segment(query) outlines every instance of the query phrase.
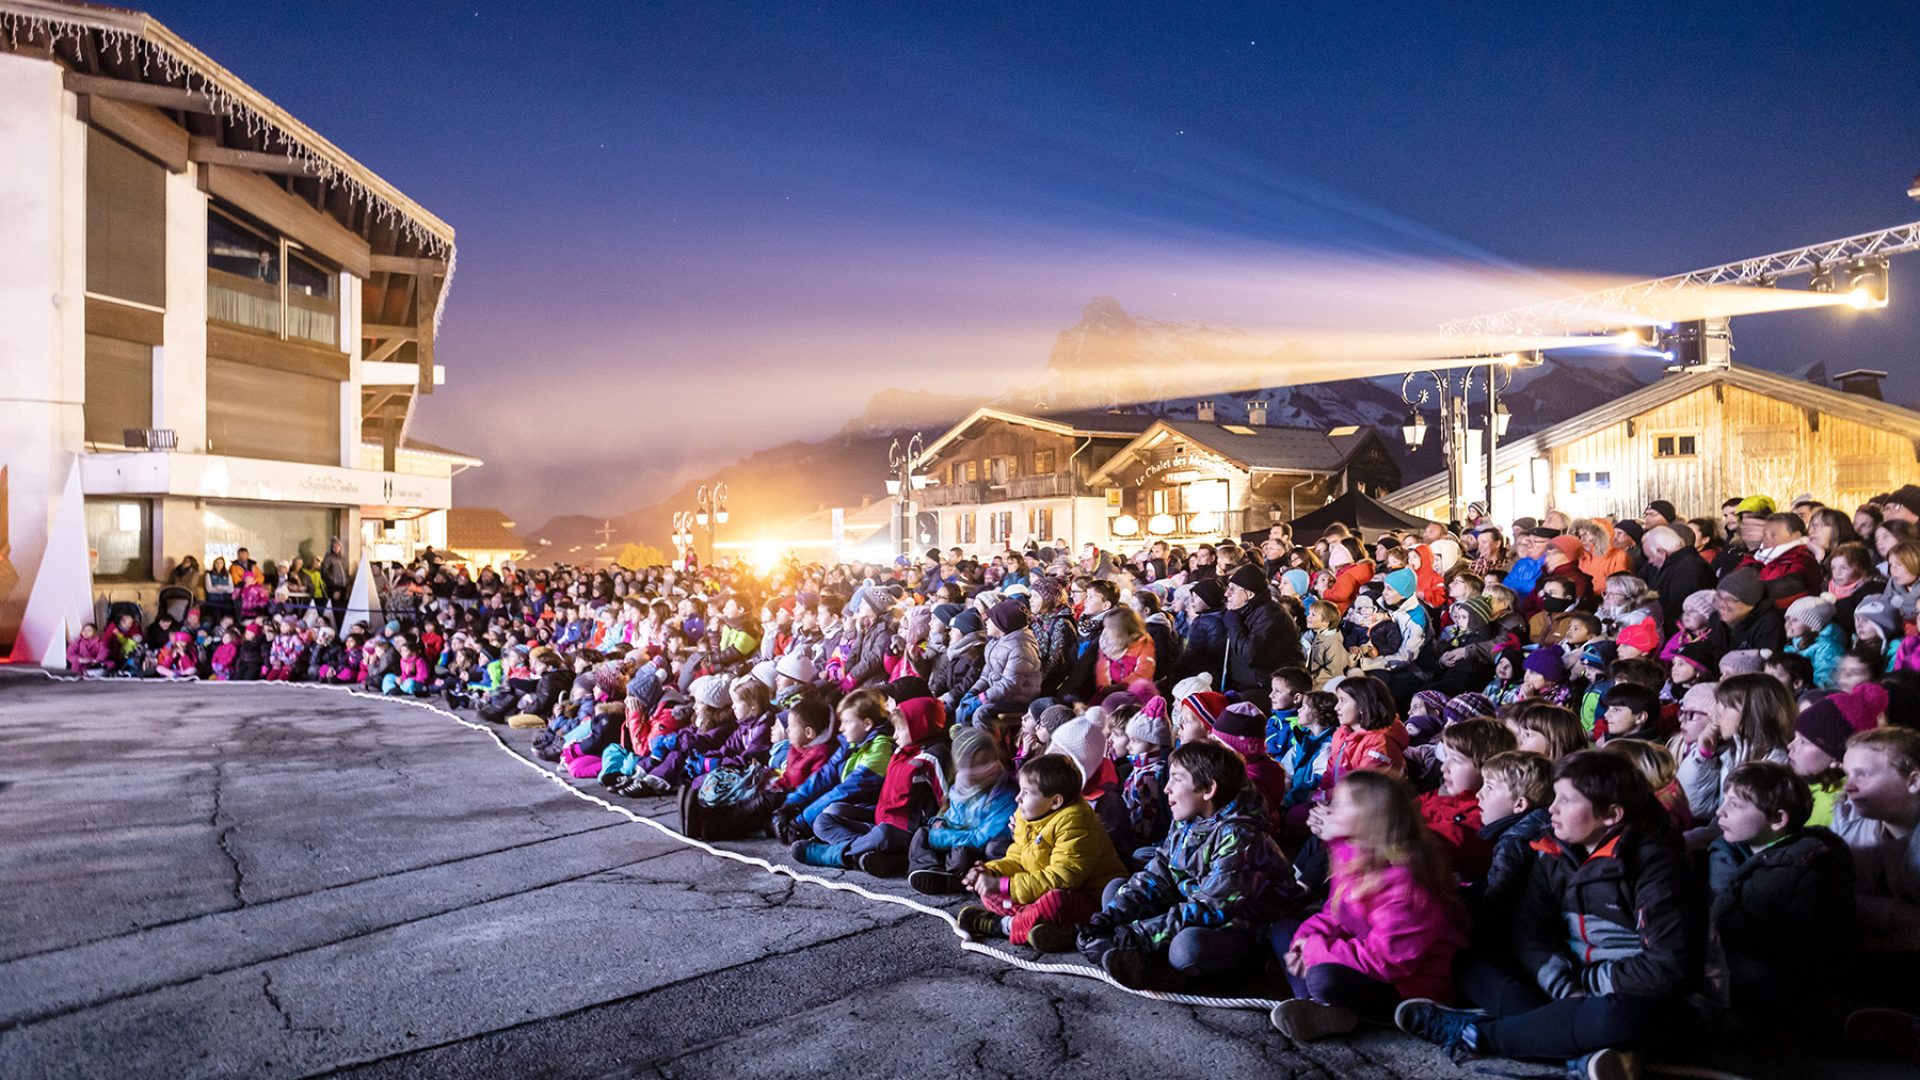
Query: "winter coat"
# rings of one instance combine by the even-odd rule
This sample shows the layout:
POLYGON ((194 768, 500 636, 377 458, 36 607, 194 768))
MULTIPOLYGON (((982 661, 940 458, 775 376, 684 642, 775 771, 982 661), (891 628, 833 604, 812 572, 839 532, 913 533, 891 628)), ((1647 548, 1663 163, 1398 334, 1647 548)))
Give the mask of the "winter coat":
POLYGON ((1329 792, 1348 772, 1368 769, 1390 773, 1397 776, 1405 774, 1405 752, 1410 738, 1401 720, 1395 719, 1380 729, 1370 730, 1354 727, 1336 727, 1333 732, 1328 762, 1321 780, 1321 787, 1329 792))
POLYGON ((1839 626, 1831 622, 1803 646, 1798 640, 1789 640, 1785 648, 1786 653, 1805 656, 1813 666, 1813 683, 1817 688, 1829 690, 1834 689, 1838 666, 1845 650, 1839 626))
POLYGON ((798 789, 822 769, 844 745, 838 736, 828 733, 823 735, 814 743, 798 747, 787 744, 785 754, 773 783, 776 789, 792 792, 798 789))
POLYGON ((1556 1000, 1575 994, 1619 994, 1652 999, 1680 999, 1703 987, 1708 947, 1708 895, 1683 848, 1678 832, 1662 819, 1647 829, 1625 824, 1606 835, 1590 854, 1546 834, 1531 844, 1539 856, 1516 918, 1514 938, 1522 969, 1532 974, 1538 986, 1556 1000))
POLYGON ((1360 883, 1348 869, 1357 853, 1344 839, 1330 843, 1331 895, 1325 907, 1299 927, 1291 941, 1301 947, 1302 961, 1309 968, 1326 963, 1337 964, 1393 986, 1404 997, 1450 1001, 1453 996, 1452 962, 1467 940, 1464 912, 1450 897, 1434 895, 1403 866, 1374 870, 1370 891, 1360 896, 1360 883))
POLYGON ((1291 725, 1291 735, 1283 755, 1275 755, 1289 771, 1291 781, 1282 809, 1310 802, 1330 763, 1332 743, 1338 727, 1331 727, 1318 734, 1313 733, 1305 724, 1296 720, 1291 725))
POLYGON ((1013 841, 1005 857, 984 863, 984 872, 1007 879, 1006 893, 1015 904, 1030 905, 1052 890, 1099 890, 1109 881, 1124 876, 1127 870, 1092 806, 1083 799, 1078 799, 1034 822, 1018 816, 1013 823, 1013 841))
POLYGON ((1787 979, 1806 986, 1828 974, 1834 959, 1852 948, 1855 908, 1853 859, 1845 841, 1826 828, 1812 827, 1793 831, 1759 851, 1718 838, 1709 849, 1708 868, 1713 924, 1727 953, 1755 959, 1787 979))
POLYGON ((965 695, 979 678, 984 666, 984 653, 986 642, 983 634, 977 632, 956 636, 949 641, 945 650, 936 661, 932 675, 927 680, 932 694, 945 702, 950 710, 956 708, 960 698, 965 695))
POLYGON ((1713 570, 1695 549, 1690 546, 1669 553, 1659 567, 1652 568, 1645 579, 1650 589, 1658 593, 1661 604, 1663 637, 1671 636, 1678 629, 1683 601, 1695 592, 1712 590, 1716 583, 1713 570))
POLYGON ((1126 943, 1140 948, 1165 949, 1175 935, 1188 928, 1254 930, 1275 919, 1299 893, 1289 863, 1264 827, 1264 809, 1243 794, 1211 815, 1173 824, 1144 869, 1130 876, 1101 913, 1101 921, 1113 926, 1126 943))
POLYGON ((764 764, 771 748, 775 714, 769 713, 739 721, 722 745, 710 755, 704 755, 697 772, 704 773, 719 768, 744 768, 753 764, 764 764))
POLYGON ((1361 587, 1370 582, 1375 575, 1375 566, 1369 559, 1343 565, 1336 573, 1321 599, 1334 605, 1342 616, 1346 614, 1361 587))
POLYGON ((1418 796, 1417 807, 1427 828, 1444 844, 1454 871, 1464 880, 1474 880, 1485 874, 1491 858, 1491 848, 1478 834, 1483 825, 1477 794, 1448 795, 1439 790, 1418 796))
POLYGON ((1100 690, 1117 684, 1123 688, 1136 680, 1153 681, 1157 667, 1155 642, 1150 635, 1133 640, 1120 657, 1109 657, 1103 649, 1095 662, 1095 689, 1100 690))
POLYGON ((1203 672, 1212 674, 1217 678, 1223 669, 1227 639, 1227 629, 1224 611, 1208 610, 1190 618, 1187 624, 1184 646, 1179 659, 1172 669, 1172 681, 1177 682, 1203 672))
POLYGON ((1768 597, 1775 608, 1783 612, 1795 600, 1803 596, 1820 595, 1825 575, 1817 559, 1804 538, 1798 538, 1770 554, 1764 563, 1757 555, 1748 555, 1740 565, 1755 567, 1768 597))
POLYGON ((1349 665, 1349 655, 1338 628, 1330 628, 1319 631, 1308 631, 1303 636, 1302 645, 1306 655, 1305 667, 1310 681, 1316 687, 1331 679, 1343 675, 1349 665))
POLYGON ((1154 675, 1144 676, 1136 674, 1134 678, 1158 678, 1164 680, 1165 674, 1173 670, 1178 662, 1183 642, 1168 613, 1159 612, 1145 618, 1145 625, 1153 646, 1154 675))
POLYGON ((1863 817, 1844 796, 1834 802, 1832 831, 1849 844, 1854 860, 1858 920, 1863 936, 1871 937, 1898 925, 1912 926, 1920 915, 1920 829, 1902 838, 1893 837, 1881 822, 1863 817))
POLYGON ((860 637, 849 652, 842 679, 842 689, 850 690, 877 684, 887 679, 885 661, 894 637, 894 629, 884 620, 877 621, 860 637))
POLYGON ((520 711, 530 714, 550 718, 556 705, 565 698, 571 685, 572 674, 562 668, 557 667, 544 672, 538 677, 534 690, 523 696, 519 703, 520 711))
POLYGON ((892 736, 876 728, 860 743, 854 746, 845 745, 844 740, 827 762, 785 799, 783 809, 793 814, 810 826, 826 807, 840 801, 857 806, 871 806, 877 798, 888 762, 894 751, 892 736))
POLYGON ((930 741, 939 737, 946 718, 944 708, 934 698, 922 697, 902 702, 898 707, 907 727, 908 742, 895 746, 887 762, 881 786, 874 803, 875 825, 887 825, 910 833, 918 829, 944 803, 947 782, 945 765, 930 741))
POLYGON ((1226 611, 1228 634, 1225 683, 1216 689, 1237 691, 1241 699, 1264 706, 1269 702, 1271 673, 1279 668, 1304 666, 1305 658, 1300 645, 1300 631, 1290 615, 1270 600, 1257 596, 1243 608, 1226 611))
POLYGON ((1063 605, 1036 617, 1030 627, 1035 637, 1041 663, 1041 688, 1039 696, 1050 696, 1059 693, 1070 676, 1079 643, 1078 633, 1071 610, 1063 605))
POLYGON ((1490 850, 1490 859, 1484 874, 1468 882, 1467 898, 1476 931, 1483 926, 1494 932, 1488 936, 1501 938, 1501 952, 1510 951, 1510 927, 1521 898, 1528 887, 1536 854, 1531 844, 1552 830, 1547 807, 1538 807, 1481 825, 1478 838, 1490 850))
POLYGON ((1148 752, 1130 756, 1127 775, 1122 785, 1122 800, 1127 808, 1136 840, 1143 844, 1157 844, 1168 832, 1170 812, 1164 790, 1169 768, 1169 754, 1165 748, 1156 748, 1148 752))
POLYGON ((982 672, 967 693, 979 696, 984 704, 1023 704, 1038 696, 1041 676, 1038 648, 1030 628, 1024 628, 989 640, 984 653, 982 672))
POLYGON ((1717 613, 1713 616, 1708 633, 1708 642, 1717 660, 1734 651, 1753 650, 1781 651, 1786 645, 1783 614, 1778 608, 1763 602, 1738 623, 1730 625, 1723 622, 1717 613))
POLYGON ((950 799, 947 806, 927 824, 927 844, 937 851, 949 851, 963 847, 985 850, 994 841, 1010 837, 1013 818, 1017 811, 1018 781, 1014 772, 1008 769, 994 787, 978 791, 965 799, 950 799))
POLYGON ((109 648, 105 639, 97 634, 90 638, 74 638, 69 644, 67 654, 67 667, 76 670, 108 666, 110 662, 109 648))

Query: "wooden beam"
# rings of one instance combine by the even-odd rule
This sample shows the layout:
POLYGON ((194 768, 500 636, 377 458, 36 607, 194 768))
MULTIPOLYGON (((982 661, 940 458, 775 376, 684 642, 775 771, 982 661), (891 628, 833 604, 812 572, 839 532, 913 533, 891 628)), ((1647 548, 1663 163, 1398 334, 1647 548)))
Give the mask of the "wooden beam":
POLYGON ((395 399, 407 392, 405 389, 397 390, 388 389, 373 393, 370 402, 363 404, 362 415, 364 419, 381 419, 383 410, 395 399))
POLYGON ((434 344, 434 317, 443 279, 429 275, 420 278, 421 286, 417 293, 416 324, 417 328, 416 351, 415 359, 419 369, 417 393, 421 395, 429 395, 433 392, 434 344))
MULTIPOLYGON (((189 151, 190 159, 196 162, 224 165, 259 173, 305 176, 316 175, 302 162, 282 154, 234 149, 225 146, 214 136, 195 136, 190 140, 189 151)), ((303 199, 301 205, 308 206, 303 199)))
POLYGON ((209 114, 215 113, 208 95, 202 92, 146 83, 68 72, 63 74, 64 88, 78 94, 89 94, 168 109, 209 114))
POLYGON ((369 272, 370 247, 365 239, 348 230, 332 217, 318 211, 258 173, 228 165, 206 162, 200 170, 201 186, 207 193, 230 203, 359 277, 365 278, 369 272))
POLYGON ((405 341, 414 341, 419 331, 416 326, 369 323, 362 323, 362 338, 405 341))
POLYGON ((155 160, 174 173, 185 173, 189 160, 189 134, 154 108, 94 95, 79 95, 78 116, 82 122, 89 123, 127 143, 155 160))
POLYGON ((447 271, 447 265, 444 260, 392 255, 375 254, 371 256, 370 266, 373 271, 408 274, 431 274, 444 275, 447 271))
POLYGON ((406 344, 407 338, 396 337, 386 339, 371 352, 362 359, 368 362, 383 362, 388 360, 406 344))
POLYGON ((346 381, 350 375, 348 355, 330 347, 282 340, 260 333, 208 323, 206 352, 208 356, 276 370, 346 381))

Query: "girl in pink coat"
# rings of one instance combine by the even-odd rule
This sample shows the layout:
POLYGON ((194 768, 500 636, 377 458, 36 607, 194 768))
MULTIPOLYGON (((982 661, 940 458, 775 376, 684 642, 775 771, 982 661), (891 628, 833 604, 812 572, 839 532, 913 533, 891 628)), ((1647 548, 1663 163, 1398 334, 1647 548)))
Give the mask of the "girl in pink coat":
POLYGON ((1272 929, 1272 945, 1283 960, 1296 998, 1274 1008, 1272 1022, 1283 1033, 1301 1042, 1355 1030, 1362 1019, 1389 1023, 1399 1002, 1411 998, 1452 999, 1451 969, 1456 952, 1466 944, 1466 917, 1444 852, 1422 822, 1411 789, 1399 778, 1377 771, 1357 771, 1340 780, 1319 833, 1329 846, 1332 867, 1330 897, 1323 911, 1300 923, 1281 922, 1272 929))

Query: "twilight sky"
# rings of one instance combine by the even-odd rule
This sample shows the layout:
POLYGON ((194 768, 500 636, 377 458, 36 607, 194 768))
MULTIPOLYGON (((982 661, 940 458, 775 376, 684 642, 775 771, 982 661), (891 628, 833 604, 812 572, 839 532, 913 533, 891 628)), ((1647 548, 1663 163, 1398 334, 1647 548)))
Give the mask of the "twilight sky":
MULTIPOLYGON (((989 394, 1040 376, 1053 338, 1092 296, 1111 294, 1137 316, 1204 320, 1275 335, 1369 336, 1371 351, 1417 351, 1434 321, 1556 295, 1594 275, 1657 276, 1920 219, 1904 189, 1920 165, 1920 113, 1909 107, 1920 58, 1920 16, 1911 4, 1728 3, 1575 5, 1099 4, 798 5, 401 3, 150 0, 152 14, 455 226, 461 255, 439 349, 449 380, 416 414, 415 433, 487 459, 458 483, 463 505, 498 505, 529 529, 557 513, 617 514, 651 502, 671 483, 783 440, 834 432, 884 386, 989 394)), ((1783 370, 1813 361, 1891 369, 1891 398, 1920 401, 1920 257, 1895 261, 1891 309, 1865 314, 1820 309, 1736 320, 1737 360, 1783 370)))

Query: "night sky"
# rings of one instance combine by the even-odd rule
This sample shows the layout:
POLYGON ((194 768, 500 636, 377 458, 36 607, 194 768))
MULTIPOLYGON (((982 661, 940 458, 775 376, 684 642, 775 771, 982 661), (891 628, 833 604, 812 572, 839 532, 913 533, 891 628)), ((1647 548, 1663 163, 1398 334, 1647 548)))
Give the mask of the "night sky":
MULTIPOLYGON (((457 228, 459 264, 439 350, 449 382, 416 413, 415 433, 487 459, 458 484, 462 504, 500 506, 529 530, 555 513, 617 514, 654 501, 664 485, 786 439, 834 432, 884 386, 998 393, 987 381, 1042 371, 1053 338, 1092 296, 1113 295, 1138 316, 1279 324, 1316 315, 1287 283, 1347 257, 1384 267, 1493 269, 1524 280, 1581 271, 1651 277, 1920 219, 1904 190, 1920 165, 1920 111, 1913 108, 1920 10, 1914 3, 1581 5, 1069 5, 776 6, 730 11, 713 4, 155 3, 151 13, 457 228)), ((1895 260, 1892 308, 1869 314, 1822 310, 1745 318, 1734 323, 1737 360, 1784 371, 1812 361, 1893 369, 1890 398, 1920 402, 1920 256, 1895 260)), ((1365 329, 1367 296, 1334 315, 1365 329)), ((1380 292, 1413 288, 1387 270, 1380 292)))

